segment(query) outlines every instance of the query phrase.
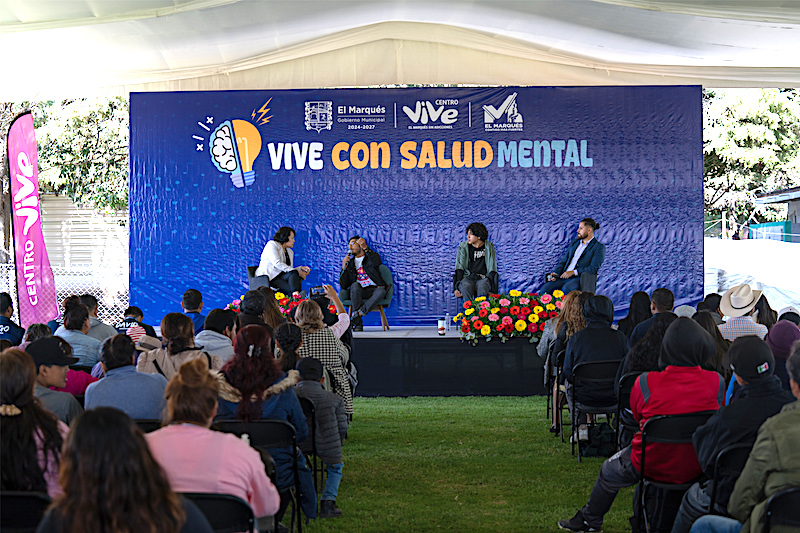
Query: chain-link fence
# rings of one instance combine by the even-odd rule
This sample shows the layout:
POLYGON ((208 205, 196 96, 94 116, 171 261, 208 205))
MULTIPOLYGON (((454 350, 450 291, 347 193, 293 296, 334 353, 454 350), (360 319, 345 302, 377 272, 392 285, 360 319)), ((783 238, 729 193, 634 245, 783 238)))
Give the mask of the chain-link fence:
MULTIPOLYGON (((123 318, 124 311, 128 307, 129 297, 127 272, 102 272, 92 265, 73 265, 69 268, 61 267, 52 267, 56 286, 58 302, 62 302, 67 296, 89 294, 94 295, 98 301, 98 318, 108 324, 114 324, 123 318)), ((16 304, 17 301, 16 266, 12 263, 0 264, 0 292, 8 292, 16 304)), ((13 320, 19 323, 18 310, 15 305, 13 320)))

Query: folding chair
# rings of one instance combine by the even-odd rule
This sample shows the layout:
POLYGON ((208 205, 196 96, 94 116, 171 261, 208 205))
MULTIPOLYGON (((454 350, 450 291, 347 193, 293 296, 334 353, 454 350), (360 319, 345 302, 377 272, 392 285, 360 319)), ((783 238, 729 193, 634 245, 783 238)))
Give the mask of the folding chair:
MULTIPOLYGON (((238 420, 219 420, 214 422, 212 429, 241 436, 247 433, 251 445, 260 449, 283 448, 290 448, 292 452, 292 469, 294 480, 294 490, 289 493, 292 505, 291 522, 291 527, 293 531, 296 518, 298 532, 302 532, 302 512, 300 508, 299 499, 301 489, 297 456, 297 441, 295 427, 285 420, 277 419, 263 419, 249 422, 245 422, 238 420)), ((277 519, 275 525, 277 530, 277 519)))
POLYGON ((50 497, 45 493, 22 491, 1 491, 0 496, 0 508, 2 512, 0 516, 0 530, 4 533, 34 533, 51 502, 50 497))
POLYGON ((618 402, 614 422, 614 428, 617 434, 617 446, 618 450, 622 448, 622 429, 628 429, 636 433, 639 429, 638 424, 626 423, 623 417, 623 413, 631 413, 630 404, 630 395, 637 377, 643 372, 628 372, 622 376, 616 387, 618 402))
POLYGON ((206 493, 182 493, 184 497, 192 501, 206 517, 215 533, 234 533, 246 531, 250 533, 254 533, 255 518, 252 510, 248 503, 237 497, 231 495, 206 493))
POLYGON ((571 390, 572 409, 570 413, 572 434, 572 452, 574 456, 577 443, 577 453, 579 462, 582 462, 582 455, 578 441, 579 435, 579 418, 581 413, 588 414, 614 414, 618 408, 615 395, 616 377, 620 362, 618 359, 612 361, 604 361, 580 363, 574 366, 572 370, 573 376, 571 390), (576 395, 580 393, 580 389, 587 385, 592 385, 601 390, 595 392, 599 397, 608 398, 607 402, 580 403, 576 399, 576 395))
POLYGON ((772 495, 766 502, 764 514, 764 532, 769 533, 773 526, 785 526, 788 528, 796 528, 800 529, 800 513, 797 511, 800 506, 800 487, 792 487, 778 492, 772 495))
POLYGON ((748 443, 741 443, 727 446, 719 452, 715 460, 713 474, 709 505, 707 510, 708 514, 717 514, 714 509, 718 494, 718 490, 722 477, 726 475, 730 478, 737 478, 741 473, 748 458, 753 445, 748 443))
POLYGON ((134 421, 138 426, 144 433, 149 433, 157 430, 162 427, 162 421, 157 419, 134 419, 134 421))
POLYGON ((551 420, 551 415, 554 408, 553 403, 553 390, 555 377, 555 373, 552 371, 557 369, 557 360, 553 358, 556 355, 552 353, 554 349, 554 342, 548 348, 547 364, 545 370, 547 373, 547 381, 545 387, 548 392, 547 397, 546 416, 548 420, 551 420))
POLYGON ((313 402, 307 398, 297 396, 309 426, 309 436, 311 444, 311 452, 306 454, 307 458, 311 464, 312 472, 314 478, 315 490, 319 493, 323 480, 323 475, 324 469, 321 461, 318 455, 316 445, 316 421, 315 408, 313 402))
POLYGON ((705 424, 716 411, 705 411, 695 413, 655 416, 649 419, 642 428, 640 471, 638 486, 638 498, 635 503, 637 516, 644 520, 645 531, 650 532, 651 527, 645 502, 646 488, 650 486, 667 491, 679 491, 683 493, 693 484, 695 480, 682 484, 675 484, 656 481, 648 477, 646 466, 646 449, 648 443, 679 444, 691 444, 693 435, 697 428, 705 424))

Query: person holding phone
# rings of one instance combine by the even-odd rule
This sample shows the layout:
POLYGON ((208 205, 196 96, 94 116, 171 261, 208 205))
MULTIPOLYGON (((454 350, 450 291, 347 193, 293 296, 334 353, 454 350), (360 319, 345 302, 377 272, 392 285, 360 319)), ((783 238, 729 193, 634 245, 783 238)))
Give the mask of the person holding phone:
POLYGON ((385 298, 388 288, 380 273, 379 267, 382 263, 379 254, 370 249, 363 237, 357 235, 352 237, 348 242, 349 253, 343 258, 340 280, 341 287, 349 291, 350 299, 352 303, 351 322, 354 331, 363 331, 362 317, 378 305, 381 300, 385 298))
POLYGON ((268 285, 286 294, 290 294, 301 291, 301 282, 307 277, 311 270, 309 266, 293 266, 293 248, 295 241, 295 230, 290 227, 281 227, 265 246, 262 252, 259 266, 256 272, 256 277, 252 282, 268 285))

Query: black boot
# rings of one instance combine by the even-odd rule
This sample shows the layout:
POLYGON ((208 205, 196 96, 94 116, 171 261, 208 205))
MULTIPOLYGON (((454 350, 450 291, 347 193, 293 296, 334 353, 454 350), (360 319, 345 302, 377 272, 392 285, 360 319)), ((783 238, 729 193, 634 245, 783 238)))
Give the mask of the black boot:
POLYGON ((355 312, 351 318, 351 322, 352 330, 358 332, 363 331, 363 324, 362 317, 359 313, 355 312))
POLYGON ((319 518, 336 518, 342 515, 342 511, 336 506, 336 502, 333 500, 320 500, 320 507, 319 518))

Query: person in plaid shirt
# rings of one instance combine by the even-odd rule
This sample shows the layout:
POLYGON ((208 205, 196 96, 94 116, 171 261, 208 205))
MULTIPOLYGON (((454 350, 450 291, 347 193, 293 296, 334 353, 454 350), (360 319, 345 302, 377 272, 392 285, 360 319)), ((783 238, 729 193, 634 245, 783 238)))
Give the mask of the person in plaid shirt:
POLYGON ((757 324, 753 318, 753 311, 762 293, 760 290, 752 290, 748 284, 743 284, 730 289, 724 294, 720 303, 720 309, 724 315, 729 317, 728 321, 718 327, 725 340, 732 341, 745 335, 754 335, 763 340, 768 332, 768 328, 761 324, 757 324))

